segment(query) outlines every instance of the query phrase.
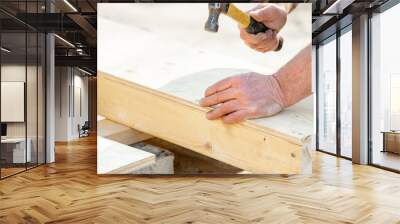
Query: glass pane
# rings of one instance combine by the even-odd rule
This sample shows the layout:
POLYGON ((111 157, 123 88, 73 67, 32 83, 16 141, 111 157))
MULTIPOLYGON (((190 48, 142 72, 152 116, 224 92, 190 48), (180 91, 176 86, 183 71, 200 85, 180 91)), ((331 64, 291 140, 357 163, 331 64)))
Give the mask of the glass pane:
POLYGON ((340 90, 340 108, 341 130, 341 155, 351 158, 352 156, 352 32, 350 31, 340 36, 340 61, 341 67, 340 90))
POLYGON ((336 153, 336 41, 335 39, 325 44, 318 47, 318 53, 318 86, 319 90, 318 101, 319 118, 318 127, 318 137, 319 135, 318 143, 319 149, 327 152, 336 153))
POLYGON ((400 45, 397 43, 400 38, 400 33, 392 27, 398 27, 398 21, 400 21, 400 5, 397 5, 392 8, 380 14, 375 15, 372 19, 372 27, 373 31, 372 42, 372 84, 372 135, 372 162, 378 165, 398 170, 400 170, 400 107, 399 103, 400 91, 400 64, 398 61, 398 55, 400 51, 400 45))
POLYGON ((38 153, 37 154, 38 147, 37 138, 38 126, 37 121, 38 111, 37 103, 38 105, 38 90, 37 85, 38 77, 38 70, 37 66, 38 60, 38 51, 37 47, 38 43, 37 33, 32 32, 27 34, 27 83, 27 93, 26 97, 27 105, 27 141, 28 145, 27 150, 31 152, 27 154, 31 157, 28 159, 28 168, 32 167, 37 165, 37 161, 38 153))
POLYGON ((2 56, 1 67, 1 112, 2 132, 1 147, 2 177, 8 176, 21 171, 25 170, 26 160, 30 158, 29 154, 26 150, 26 131, 25 108, 26 74, 26 34, 21 32, 22 33, 1 33, 1 42, 2 48, 1 52, 2 56))

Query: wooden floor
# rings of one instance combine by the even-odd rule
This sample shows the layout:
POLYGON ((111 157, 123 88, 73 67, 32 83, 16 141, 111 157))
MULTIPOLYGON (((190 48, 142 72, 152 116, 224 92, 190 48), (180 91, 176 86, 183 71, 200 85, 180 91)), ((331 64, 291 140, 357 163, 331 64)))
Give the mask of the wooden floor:
POLYGON ((1 176, 2 178, 18 173, 26 170, 26 168, 25 167, 21 168, 17 167, 19 168, 1 168, 1 176))
POLYGON ((352 165, 349 161, 318 153, 314 163, 314 174, 310 176, 273 176, 209 177, 165 177, 151 178, 147 177, 109 176, 101 177, 96 175, 96 139, 92 137, 71 144, 57 145, 57 163, 40 167, 0 181, 0 223, 39 223, 43 222, 56 223, 375 223, 400 223, 400 175, 371 167, 352 165))
POLYGON ((393 153, 389 152, 383 152, 376 150, 373 155, 373 163, 379 165, 386 167, 388 167, 396 170, 400 170, 400 155, 398 154, 393 153))

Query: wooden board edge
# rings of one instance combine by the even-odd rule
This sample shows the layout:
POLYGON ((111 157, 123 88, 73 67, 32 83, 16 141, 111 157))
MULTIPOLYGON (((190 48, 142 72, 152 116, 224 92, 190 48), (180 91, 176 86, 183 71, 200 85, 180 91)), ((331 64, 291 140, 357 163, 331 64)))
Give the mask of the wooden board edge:
MULTIPOLYGON (((127 174, 133 171, 156 163, 156 157, 154 154, 146 152, 140 149, 120 143, 102 136, 97 136, 97 142, 101 144, 102 142, 104 143, 108 143, 107 148, 104 148, 103 150, 113 150, 109 148, 111 147, 120 148, 122 147, 129 150, 129 153, 134 153, 135 151, 139 153, 144 154, 147 156, 138 160, 132 161, 131 163, 123 165, 117 168, 113 169, 108 169, 108 171, 106 171, 102 172, 99 168, 100 163, 99 160, 105 158, 102 158, 103 154, 102 156, 98 155, 97 158, 97 173, 100 174, 127 174)), ((102 151, 102 147, 106 147, 98 144, 97 147, 97 152, 99 155, 101 150, 102 151)))
MULTIPOLYGON (((202 107, 190 101, 180 98, 174 96, 155 89, 150 88, 137 83, 132 82, 112 75, 108 73, 102 71, 98 71, 98 77, 106 79, 112 81, 120 83, 118 84, 129 86, 159 97, 167 99, 173 101, 191 108, 198 111, 204 112, 208 112, 212 108, 208 108, 202 107)), ((249 127, 265 133, 269 135, 273 135, 300 146, 302 145, 302 141, 294 137, 285 134, 275 130, 273 130, 267 127, 263 127, 251 120, 247 120, 245 121, 234 125, 249 127)))
POLYGON ((97 135, 124 144, 129 145, 133 144, 153 138, 153 136, 147 134, 131 128, 117 122, 111 120, 107 118, 103 118, 98 120, 97 129, 97 135), (107 131, 103 129, 108 129, 107 131))

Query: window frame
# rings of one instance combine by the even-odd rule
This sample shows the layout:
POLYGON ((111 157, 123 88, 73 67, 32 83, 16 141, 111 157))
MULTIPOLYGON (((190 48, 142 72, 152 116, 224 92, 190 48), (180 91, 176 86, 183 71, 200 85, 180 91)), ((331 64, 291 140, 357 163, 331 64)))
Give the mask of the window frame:
POLYGON ((340 48, 341 36, 347 33, 353 31, 351 30, 352 22, 344 27, 338 30, 333 34, 326 38, 320 41, 316 46, 315 56, 316 64, 315 73, 316 71, 316 150, 318 151, 349 160, 353 158, 342 155, 341 150, 341 119, 340 114, 341 110, 340 105, 341 101, 340 92, 341 79, 340 48), (336 62, 335 60, 336 68, 336 97, 335 95, 336 101, 336 149, 335 153, 330 152, 320 148, 319 139, 320 134, 319 125, 320 120, 319 105, 320 92, 319 85, 320 80, 319 69, 319 53, 318 49, 320 48, 321 42, 325 44, 332 41, 336 41, 336 62))

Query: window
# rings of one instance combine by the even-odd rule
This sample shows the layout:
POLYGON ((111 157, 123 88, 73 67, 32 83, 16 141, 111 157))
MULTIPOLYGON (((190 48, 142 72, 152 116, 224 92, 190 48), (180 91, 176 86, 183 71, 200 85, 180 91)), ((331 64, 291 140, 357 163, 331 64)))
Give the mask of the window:
POLYGON ((332 153, 336 153, 336 40, 334 35, 331 40, 319 46, 318 51, 318 87, 319 91, 318 96, 318 120, 319 118, 318 127, 318 149, 324 151, 332 153))
POLYGON ((345 29, 340 37, 340 123, 340 154, 345 157, 352 158, 352 38, 351 25, 345 29))
POLYGON ((400 5, 397 5, 379 14, 375 14, 371 19, 372 39, 371 70, 371 97, 370 102, 371 106, 370 117, 372 123, 371 128, 372 151, 370 158, 372 164, 396 170, 400 170, 400 83, 400 63, 398 62, 400 49, 398 42, 400 38, 400 33, 393 27, 398 27, 398 21, 400 21, 400 5))
MULTIPOLYGON (((45 163, 45 60, 46 56, 45 51, 45 35, 32 28, 28 27, 5 14, 0 13, 0 17, 8 19, 9 24, 1 23, 0 36, 1 55, 0 60, 0 79, 1 83, 0 88, 1 92, 0 105, 2 137, 0 147, 0 178, 4 178, 11 175, 18 173, 45 163)), ((33 2, 19 2, 18 5, 20 12, 36 13, 42 10, 40 1, 33 2)), ((0 7, 11 3, 12 2, 1 2, 0 7)))
POLYGON ((400 130, 400 73, 398 74, 391 74, 390 79, 390 118, 389 116, 390 122, 389 121, 390 126, 390 130, 400 130))

